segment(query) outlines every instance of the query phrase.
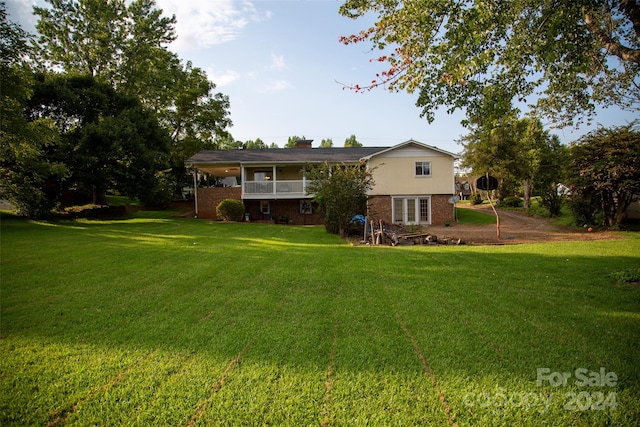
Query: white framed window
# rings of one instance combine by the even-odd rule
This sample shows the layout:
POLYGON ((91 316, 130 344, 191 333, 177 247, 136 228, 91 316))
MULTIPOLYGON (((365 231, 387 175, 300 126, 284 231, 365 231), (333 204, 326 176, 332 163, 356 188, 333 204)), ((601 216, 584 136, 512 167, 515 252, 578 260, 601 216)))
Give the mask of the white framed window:
POLYGON ((392 197, 392 220, 394 223, 409 224, 431 224, 430 196, 404 196, 402 197, 392 197))
POLYGON ((431 162, 415 162, 415 176, 424 177, 430 177, 431 175, 431 162))

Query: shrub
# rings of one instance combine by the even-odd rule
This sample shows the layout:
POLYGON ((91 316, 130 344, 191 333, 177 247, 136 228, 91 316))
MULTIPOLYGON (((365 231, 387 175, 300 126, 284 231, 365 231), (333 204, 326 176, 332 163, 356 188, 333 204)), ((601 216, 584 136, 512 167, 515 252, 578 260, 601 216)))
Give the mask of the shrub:
POLYGON ((575 191, 568 200, 570 208, 574 218, 574 224, 579 226, 586 225, 600 224, 599 219, 601 218, 599 206, 597 199, 593 194, 586 193, 582 194, 575 191))
POLYGON ((508 196, 503 199, 500 203, 501 206, 505 207, 509 207, 518 208, 523 206, 523 201, 521 198, 512 196, 508 196))
POLYGON ((366 212, 368 193, 374 183, 372 175, 374 168, 369 170, 364 163, 352 166, 343 164, 335 167, 324 162, 324 164, 312 167, 307 172, 308 185, 307 194, 314 194, 314 201, 317 205, 324 218, 325 227, 328 232, 339 234, 344 237, 348 234, 350 220, 356 215, 366 212))
POLYGON ((480 193, 476 192, 477 193, 473 193, 470 198, 471 204, 474 205, 482 204, 483 201, 481 196, 480 193))
POLYGON ((558 193, 555 184, 549 188, 542 194, 540 203, 543 207, 547 208, 550 217, 557 216, 561 215, 561 209, 564 203, 565 197, 564 195, 558 193))
POLYGON ((619 271, 611 273, 611 277, 612 277, 616 280, 624 282, 631 283, 640 282, 640 268, 633 268, 622 271, 619 271))
POLYGON ((153 206, 167 206, 173 195, 174 184, 169 175, 159 174, 155 177, 154 182, 139 196, 140 200, 143 204, 153 206))
POLYGON ((242 221, 244 216, 245 208, 244 204, 241 200, 233 199, 225 199, 217 205, 216 210, 217 216, 225 221, 242 221))

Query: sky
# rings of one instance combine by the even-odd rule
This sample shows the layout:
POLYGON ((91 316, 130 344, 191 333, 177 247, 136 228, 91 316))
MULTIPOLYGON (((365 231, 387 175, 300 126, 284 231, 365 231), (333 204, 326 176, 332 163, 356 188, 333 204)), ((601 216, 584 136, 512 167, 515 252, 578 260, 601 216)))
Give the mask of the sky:
MULTIPOLYGON (((346 139, 353 134, 364 146, 390 146, 412 139, 454 153, 460 153, 463 147, 457 141, 469 132, 459 123, 464 117, 464 111, 449 115, 442 109, 431 124, 420 116, 420 108, 416 107, 417 93, 389 92, 381 88, 363 93, 356 93, 344 88, 345 83, 365 85, 384 69, 384 64, 369 61, 378 52, 372 52, 370 45, 361 44, 346 46, 339 42, 339 37, 356 33, 373 23, 373 17, 353 21, 337 13, 342 1, 335 0, 156 0, 157 7, 177 19, 177 40, 169 46, 184 62, 189 61, 206 72, 210 80, 216 84, 216 91, 228 95, 230 102, 230 115, 233 125, 229 130, 235 140, 245 141, 259 138, 268 144, 275 143, 282 148, 292 135, 313 139, 316 148, 323 139, 331 138, 335 147, 342 147, 346 139)), ((605 126, 623 125, 637 118, 639 114, 610 108, 598 110, 598 115, 590 126, 584 125, 577 129, 548 129, 565 143, 571 142, 600 125, 605 126)), ((20 23, 25 30, 35 32, 36 17, 31 14, 33 4, 47 6, 43 0, 6 0, 9 20, 20 23)))

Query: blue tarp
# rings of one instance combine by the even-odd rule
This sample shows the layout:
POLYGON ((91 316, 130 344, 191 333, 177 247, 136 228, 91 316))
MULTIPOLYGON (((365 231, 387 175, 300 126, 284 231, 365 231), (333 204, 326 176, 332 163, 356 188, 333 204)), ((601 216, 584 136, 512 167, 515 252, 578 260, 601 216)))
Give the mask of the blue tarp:
POLYGON ((350 224, 353 223, 359 223, 364 224, 366 223, 366 219, 365 216, 361 215, 356 215, 350 220, 350 224))

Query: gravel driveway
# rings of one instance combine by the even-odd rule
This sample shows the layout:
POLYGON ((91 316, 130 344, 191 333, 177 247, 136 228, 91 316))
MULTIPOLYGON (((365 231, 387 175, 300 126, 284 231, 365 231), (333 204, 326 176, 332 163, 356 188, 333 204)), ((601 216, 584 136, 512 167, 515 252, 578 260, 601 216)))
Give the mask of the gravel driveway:
MULTIPOLYGON (((552 224, 550 219, 529 216, 523 213, 505 210, 498 210, 500 221, 500 239, 497 235, 496 225, 462 225, 454 223, 447 227, 443 225, 433 225, 428 227, 428 231, 440 238, 460 239, 468 244, 512 244, 530 242, 557 241, 604 240, 617 238, 615 234, 607 231, 588 232, 587 229, 573 227, 557 226, 552 224)), ((493 216, 495 215, 489 205, 476 205, 457 209, 471 209, 480 210, 493 216)))

